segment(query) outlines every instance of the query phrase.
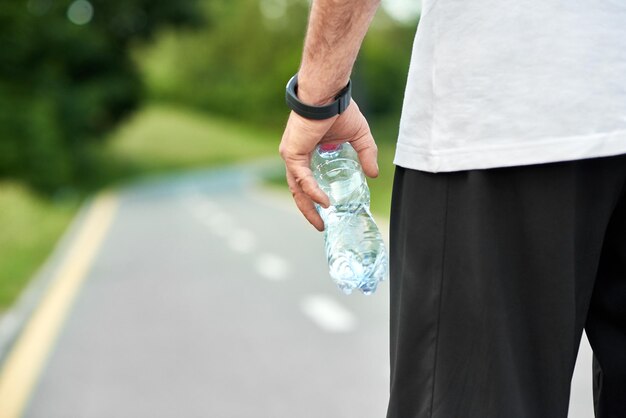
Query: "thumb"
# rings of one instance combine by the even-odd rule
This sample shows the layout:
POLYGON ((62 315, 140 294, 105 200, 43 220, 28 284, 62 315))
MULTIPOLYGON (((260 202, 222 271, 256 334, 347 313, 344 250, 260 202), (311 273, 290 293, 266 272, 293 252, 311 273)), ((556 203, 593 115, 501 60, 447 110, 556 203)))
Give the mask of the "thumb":
POLYGON ((374 178, 378 176, 379 172, 377 161, 377 156, 378 152, 376 144, 369 128, 364 135, 355 140, 350 142, 357 153, 364 172, 368 177, 374 178))

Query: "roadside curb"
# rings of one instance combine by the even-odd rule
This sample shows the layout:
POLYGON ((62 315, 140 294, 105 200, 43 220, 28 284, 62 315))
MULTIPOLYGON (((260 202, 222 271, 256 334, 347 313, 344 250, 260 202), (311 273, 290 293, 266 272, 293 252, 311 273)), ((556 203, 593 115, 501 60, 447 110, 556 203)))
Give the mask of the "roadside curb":
POLYGON ((37 279, 33 288, 27 287, 24 298, 17 303, 13 320, 8 322, 12 327, 7 328, 7 348, 3 354, 3 363, 0 369, 0 402, 2 409, 0 416, 4 418, 17 418, 21 416, 45 366, 49 356, 54 349, 55 342, 63 328, 66 318, 100 248, 115 217, 119 204, 119 196, 110 192, 103 192, 94 197, 80 212, 79 222, 73 224, 68 239, 61 239, 68 248, 62 253, 55 249, 52 263, 44 263, 44 271, 50 266, 49 274, 40 276, 42 286, 36 286, 41 282, 37 279))
POLYGON ((13 347, 33 312, 36 308, 50 285, 55 272, 62 261, 64 255, 83 225, 85 218, 93 203, 94 198, 90 196, 82 205, 47 258, 31 279, 14 304, 6 311, 0 315, 0 370, 8 354, 13 347))

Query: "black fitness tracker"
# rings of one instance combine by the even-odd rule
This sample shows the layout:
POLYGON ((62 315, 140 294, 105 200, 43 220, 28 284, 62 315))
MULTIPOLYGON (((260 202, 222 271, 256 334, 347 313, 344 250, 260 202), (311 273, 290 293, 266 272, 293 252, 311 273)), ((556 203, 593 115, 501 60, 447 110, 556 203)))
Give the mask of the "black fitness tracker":
POLYGON ((289 108, 299 115, 309 119, 321 120, 333 117, 344 112, 350 103, 351 99, 351 81, 334 97, 334 101, 328 105, 320 106, 314 106, 305 104, 300 101, 297 96, 298 81, 296 73, 288 82, 286 88, 286 102, 289 108))

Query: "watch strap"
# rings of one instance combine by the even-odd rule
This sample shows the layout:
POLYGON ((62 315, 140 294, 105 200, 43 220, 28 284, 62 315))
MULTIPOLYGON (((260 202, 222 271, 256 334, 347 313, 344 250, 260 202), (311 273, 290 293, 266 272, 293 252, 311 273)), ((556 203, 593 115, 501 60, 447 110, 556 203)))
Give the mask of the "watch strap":
POLYGON ((289 81, 286 88, 286 103, 294 112, 305 118, 319 120, 328 119, 344 112, 351 102, 351 81, 334 97, 334 101, 328 105, 318 106, 308 105, 300 101, 297 96, 298 81, 296 73, 289 81))

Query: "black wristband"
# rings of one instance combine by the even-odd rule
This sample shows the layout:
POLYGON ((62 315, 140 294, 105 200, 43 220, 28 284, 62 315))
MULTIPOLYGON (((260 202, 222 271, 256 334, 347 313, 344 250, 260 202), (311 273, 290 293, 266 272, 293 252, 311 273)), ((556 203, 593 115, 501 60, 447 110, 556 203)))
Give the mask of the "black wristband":
POLYGON ((300 101, 297 96, 298 81, 296 73, 288 82, 286 88, 286 103, 294 112, 306 118, 318 120, 328 119, 344 112, 350 103, 351 99, 351 81, 334 97, 334 101, 328 105, 320 106, 314 106, 305 104, 300 101))

